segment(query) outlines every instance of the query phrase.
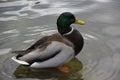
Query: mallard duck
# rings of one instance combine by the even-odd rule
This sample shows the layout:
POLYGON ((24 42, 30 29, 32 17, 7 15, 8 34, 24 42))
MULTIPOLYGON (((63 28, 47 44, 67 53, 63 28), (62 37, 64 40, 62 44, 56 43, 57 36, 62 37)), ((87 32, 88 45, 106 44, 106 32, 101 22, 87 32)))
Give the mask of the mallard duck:
POLYGON ((41 39, 36 42, 31 46, 25 50, 16 51, 12 51, 12 53, 16 53, 18 54, 17 56, 13 56, 12 59, 18 63, 24 65, 34 68, 43 68, 56 67, 62 65, 66 63, 72 59, 80 52, 83 47, 84 41, 82 36, 78 30, 72 28, 70 25, 74 23, 74 24, 78 24, 82 25, 86 23, 85 22, 75 17, 72 13, 68 12, 64 12, 58 17, 57 21, 57 25, 58 33, 53 34, 49 36, 42 37, 41 39))

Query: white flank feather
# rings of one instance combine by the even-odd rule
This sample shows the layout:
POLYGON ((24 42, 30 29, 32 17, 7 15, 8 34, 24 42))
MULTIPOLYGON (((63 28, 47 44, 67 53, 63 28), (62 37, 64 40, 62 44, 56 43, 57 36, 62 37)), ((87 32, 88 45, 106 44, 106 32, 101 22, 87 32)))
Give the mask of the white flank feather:
POLYGON ((11 59, 20 64, 25 65, 29 65, 29 63, 27 63, 27 62, 16 59, 16 56, 13 56, 11 59))

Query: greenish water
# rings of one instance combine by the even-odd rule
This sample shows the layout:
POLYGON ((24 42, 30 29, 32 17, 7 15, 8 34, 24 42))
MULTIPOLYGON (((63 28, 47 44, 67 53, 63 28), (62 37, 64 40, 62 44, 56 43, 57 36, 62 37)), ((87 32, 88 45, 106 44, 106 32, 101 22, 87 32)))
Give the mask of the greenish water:
POLYGON ((39 79, 43 79, 58 80, 82 80, 82 74, 81 74, 78 72, 82 69, 82 65, 80 61, 78 61, 75 57, 73 60, 63 66, 67 66, 69 68, 69 72, 67 73, 62 72, 60 71, 56 68, 52 68, 38 69, 29 68, 21 65, 17 67, 13 74, 15 74, 13 75, 17 78, 33 78, 37 79, 35 78, 39 79))
POLYGON ((55 0, 7 0, 1 0, 0 3, 0 80, 119 80, 120 68, 120 25, 120 14, 120 10, 119 6, 120 2, 119 0, 59 0, 61 1, 55 0), (72 25, 72 26, 80 31, 84 38, 85 42, 83 50, 69 63, 64 65, 69 67, 71 72, 67 73, 63 73, 59 71, 59 70, 55 68, 49 69, 37 69, 39 70, 29 68, 24 66, 22 66, 11 60, 11 57, 15 55, 10 53, 11 50, 16 50, 25 49, 27 48, 36 41, 42 37, 46 35, 49 35, 54 33, 57 32, 56 25, 56 21, 59 14, 68 11, 74 13, 77 17, 86 22, 86 25, 78 26, 80 25, 72 25))

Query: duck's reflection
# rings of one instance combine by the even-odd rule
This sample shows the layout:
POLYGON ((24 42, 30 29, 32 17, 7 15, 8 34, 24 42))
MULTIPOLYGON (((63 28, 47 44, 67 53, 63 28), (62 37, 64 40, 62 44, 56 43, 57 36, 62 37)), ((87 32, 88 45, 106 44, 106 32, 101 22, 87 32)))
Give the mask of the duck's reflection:
POLYGON ((69 71, 70 72, 66 73, 60 71, 56 68, 51 68, 39 69, 35 69, 25 66, 21 66, 23 65, 18 66, 14 72, 15 77, 18 78, 29 78, 30 80, 30 78, 45 79, 54 80, 52 79, 59 80, 84 80, 80 78, 83 76, 81 76, 80 71, 82 68, 83 67, 81 62, 76 58, 74 58, 74 59, 70 61, 70 62, 64 65, 65 67, 66 65, 69 69, 69 71))

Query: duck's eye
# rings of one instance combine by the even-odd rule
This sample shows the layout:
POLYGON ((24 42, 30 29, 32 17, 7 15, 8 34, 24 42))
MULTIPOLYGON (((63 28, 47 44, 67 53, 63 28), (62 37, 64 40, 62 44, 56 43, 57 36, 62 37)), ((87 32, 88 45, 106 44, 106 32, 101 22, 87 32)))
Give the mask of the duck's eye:
POLYGON ((75 17, 73 16, 69 16, 69 18, 73 23, 75 21, 75 17))
POLYGON ((69 16, 69 19, 74 19, 74 16, 70 15, 72 16, 69 16))

